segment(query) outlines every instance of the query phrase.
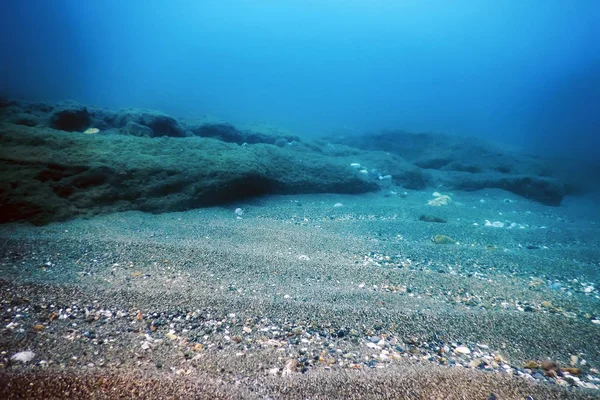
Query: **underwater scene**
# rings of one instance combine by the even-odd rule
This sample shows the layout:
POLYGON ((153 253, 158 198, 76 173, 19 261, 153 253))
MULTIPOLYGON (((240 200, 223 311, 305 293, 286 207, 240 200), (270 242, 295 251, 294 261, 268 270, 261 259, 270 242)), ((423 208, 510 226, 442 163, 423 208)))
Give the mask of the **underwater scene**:
POLYGON ((0 399, 474 399, 491 400, 600 399, 600 2, 579 1, 255 0, 20 0, 0 3, 0 399))

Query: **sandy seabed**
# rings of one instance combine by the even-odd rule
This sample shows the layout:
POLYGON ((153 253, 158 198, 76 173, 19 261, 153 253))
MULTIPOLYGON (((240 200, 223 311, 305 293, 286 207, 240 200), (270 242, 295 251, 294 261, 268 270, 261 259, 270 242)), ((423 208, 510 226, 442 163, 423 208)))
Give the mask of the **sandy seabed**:
POLYGON ((449 193, 450 203, 439 207, 427 205, 433 193, 397 190, 395 194, 274 196, 223 207, 157 215, 134 212, 119 213, 35 227, 17 223, 0 227, 0 279, 2 324, 0 328, 0 398, 390 399, 519 399, 600 398, 600 218, 597 204, 584 198, 567 198, 561 207, 544 206, 498 190, 449 193))

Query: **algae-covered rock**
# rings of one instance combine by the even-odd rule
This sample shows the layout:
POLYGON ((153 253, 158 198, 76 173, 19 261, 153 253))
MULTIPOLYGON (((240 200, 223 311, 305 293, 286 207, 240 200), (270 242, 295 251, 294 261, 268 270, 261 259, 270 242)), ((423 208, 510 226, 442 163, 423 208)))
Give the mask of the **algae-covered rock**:
POLYGON ((424 222, 441 223, 445 223, 448 222, 444 219, 443 218, 432 215, 427 215, 423 214, 425 215, 420 215, 419 220, 424 222))
POLYGON ((379 189, 376 183, 365 179, 348 167, 346 162, 307 151, 300 157, 290 149, 262 144, 245 147, 216 140, 196 137, 180 138, 161 138, 110 134, 70 135, 43 128, 0 123, 0 223, 25 220, 39 224, 86 215, 129 210, 157 212, 178 211, 241 200, 246 198, 268 194, 322 193, 362 193, 379 189))
POLYGON ((440 245, 451 244, 456 244, 456 241, 449 237, 444 235, 435 235, 433 238, 433 242, 436 244, 442 244, 440 245))
POLYGON ((53 113, 50 120, 50 126, 55 129, 66 131, 77 131, 82 132, 90 125, 91 121, 90 115, 87 109, 88 108, 75 106, 59 110, 53 113))

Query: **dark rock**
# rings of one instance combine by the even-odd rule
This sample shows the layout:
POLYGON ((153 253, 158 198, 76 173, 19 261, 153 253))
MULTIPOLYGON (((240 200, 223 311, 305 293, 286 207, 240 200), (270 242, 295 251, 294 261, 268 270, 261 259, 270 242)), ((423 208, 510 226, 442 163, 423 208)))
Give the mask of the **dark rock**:
POLYGON ((91 120, 89 112, 85 107, 75 107, 60 110, 53 113, 50 120, 50 126, 55 129, 66 131, 83 131, 90 126, 91 120))
POLYGON ((344 163, 306 150, 300 160, 294 152, 269 145, 257 144, 249 148, 196 137, 171 140, 142 137, 107 135, 96 135, 92 142, 89 135, 67 135, 42 128, 33 128, 0 122, 0 166, 3 172, 0 176, 0 222, 25 220, 38 224, 95 214, 129 210, 156 212, 180 211, 199 207, 226 203, 266 194, 325 193, 361 193, 378 189, 377 183, 366 180, 344 163))
MULTIPOLYGON (((113 119, 105 115, 103 120, 114 124, 116 128, 122 128, 131 123, 135 123, 147 127, 151 129, 153 137, 165 136, 176 137, 184 137, 188 136, 187 129, 174 118, 168 115, 156 111, 138 110, 124 110, 113 119)), ((134 132, 140 133, 140 129, 133 129, 134 132)), ((143 133, 149 133, 148 130, 143 133)))
POLYGON ((449 164, 452 160, 448 158, 431 158, 423 160, 422 160, 415 162, 415 165, 419 166, 420 168, 429 169, 440 169, 444 167, 449 164))
POLYGON ((429 180, 427 176, 423 171, 412 168, 404 171, 398 174, 393 174, 392 177, 395 183, 396 183, 407 189, 417 190, 421 190, 425 189, 428 185, 429 180))
POLYGON ((150 127, 130 121, 122 128, 121 127, 121 132, 128 135, 144 137, 154 137, 154 131, 150 127))
POLYGON ((560 205, 565 194, 565 189, 563 184, 556 179, 543 177, 529 176, 515 176, 509 177, 500 175, 488 174, 481 174, 476 177, 471 174, 457 177, 453 177, 448 181, 447 186, 453 189, 457 189, 469 191, 478 190, 485 188, 494 188, 503 189, 529 199, 548 205, 556 206, 560 205))
POLYGON ((441 223, 445 223, 448 222, 444 219, 443 218, 431 215, 421 215, 419 218, 420 221, 427 222, 441 223))
POLYGON ((198 126, 191 127, 190 130, 195 136, 214 138, 229 143, 235 143, 240 145, 244 143, 251 144, 257 144, 261 143, 268 144, 273 144, 279 147, 284 147, 290 143, 299 141, 299 138, 294 136, 284 136, 270 135, 258 132, 240 130, 229 124, 217 123, 215 124, 205 124, 198 126))
POLYGON ((39 122, 37 120, 34 116, 26 114, 21 114, 16 116, 9 119, 9 122, 11 122, 18 125, 22 125, 32 127, 38 125, 39 122))
POLYGON ((395 183, 410 189, 422 190, 429 185, 442 185, 451 189, 467 190, 479 190, 487 188, 496 188, 505 190, 548 205, 559 205, 567 191, 572 192, 572 188, 557 178, 559 171, 555 167, 536 158, 515 152, 501 152, 488 143, 471 138, 467 139, 456 136, 425 133, 413 134, 402 131, 388 131, 369 135, 330 138, 330 142, 357 147, 363 150, 380 151, 399 157, 404 161, 412 164, 413 170, 405 167, 398 173, 390 171, 395 183))
POLYGON ((203 125, 196 127, 190 129, 193 134, 197 136, 214 138, 225 142, 241 144, 246 142, 246 134, 238 130, 233 126, 229 124, 203 124, 203 125))

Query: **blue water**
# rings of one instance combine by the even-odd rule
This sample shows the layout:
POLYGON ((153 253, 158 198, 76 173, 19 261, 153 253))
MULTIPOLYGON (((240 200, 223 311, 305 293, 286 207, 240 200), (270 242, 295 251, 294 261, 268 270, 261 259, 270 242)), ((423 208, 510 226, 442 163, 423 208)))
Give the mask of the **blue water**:
POLYGON ((387 128, 440 132, 481 137, 526 147, 538 153, 594 160, 600 146, 600 23, 600 2, 593 0, 561 1, 487 1, 475 0, 443 1, 326 1, 130 0, 126 1, 24 0, 0 3, 0 94, 43 100, 72 100, 110 108, 131 107, 159 109, 178 116, 209 114, 237 124, 261 121, 303 134, 360 133, 387 128))

